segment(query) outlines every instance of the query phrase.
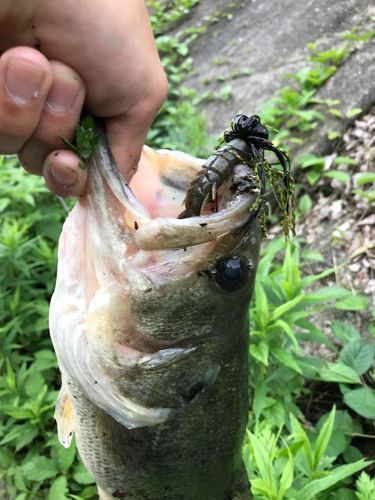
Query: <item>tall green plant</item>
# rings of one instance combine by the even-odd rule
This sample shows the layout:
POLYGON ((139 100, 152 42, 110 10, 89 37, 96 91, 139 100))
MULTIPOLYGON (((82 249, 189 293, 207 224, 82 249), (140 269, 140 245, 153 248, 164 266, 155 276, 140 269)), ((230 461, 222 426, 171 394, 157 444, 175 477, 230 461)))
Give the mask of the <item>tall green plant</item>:
POLYGON ((60 379, 48 332, 48 318, 49 300, 54 286, 56 266, 56 244, 65 212, 57 199, 47 191, 42 180, 23 171, 15 159, 2 157, 0 162, 0 366, 0 480, 5 481, 10 498, 19 500, 42 499, 65 499, 68 485, 71 498, 95 498, 96 492, 91 479, 77 459, 74 446, 67 450, 58 443, 53 415, 60 379))
POLYGON ((248 431, 244 447, 244 461, 250 478, 251 490, 255 499, 275 500, 292 499, 304 499, 308 500, 336 498, 340 498, 340 493, 344 480, 368 466, 371 462, 360 460, 346 465, 336 466, 332 464, 334 458, 326 454, 327 447, 333 433, 335 416, 335 408, 333 408, 328 417, 314 441, 310 439, 300 423, 293 414, 290 415, 291 433, 282 436, 282 427, 278 432, 274 432, 271 425, 265 421, 259 422, 253 432, 248 431))

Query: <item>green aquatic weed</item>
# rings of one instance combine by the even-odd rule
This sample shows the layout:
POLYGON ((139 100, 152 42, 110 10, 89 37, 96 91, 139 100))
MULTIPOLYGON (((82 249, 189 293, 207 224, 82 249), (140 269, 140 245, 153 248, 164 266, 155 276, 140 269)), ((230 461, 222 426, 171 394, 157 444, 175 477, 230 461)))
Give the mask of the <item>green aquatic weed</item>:
POLYGON ((99 138, 99 134, 94 131, 94 121, 92 115, 86 115, 82 120, 77 126, 75 140, 75 144, 64 138, 60 137, 64 145, 70 150, 77 154, 83 161, 81 164, 81 168, 85 168, 85 162, 92 154, 95 148, 98 143, 99 138))

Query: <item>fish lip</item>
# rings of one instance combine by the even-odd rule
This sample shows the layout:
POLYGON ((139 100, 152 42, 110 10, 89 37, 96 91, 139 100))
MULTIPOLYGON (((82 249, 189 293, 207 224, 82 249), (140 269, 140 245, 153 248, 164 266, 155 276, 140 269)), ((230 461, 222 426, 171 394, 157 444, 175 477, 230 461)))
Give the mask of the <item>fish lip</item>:
POLYGON ((240 234, 240 230, 248 220, 250 203, 246 202, 238 202, 231 207, 214 214, 209 215, 195 216, 187 219, 169 218, 157 218, 151 219, 142 225, 138 224, 138 229, 134 237, 137 248, 145 250, 172 250, 199 245, 222 238, 229 234, 240 234))

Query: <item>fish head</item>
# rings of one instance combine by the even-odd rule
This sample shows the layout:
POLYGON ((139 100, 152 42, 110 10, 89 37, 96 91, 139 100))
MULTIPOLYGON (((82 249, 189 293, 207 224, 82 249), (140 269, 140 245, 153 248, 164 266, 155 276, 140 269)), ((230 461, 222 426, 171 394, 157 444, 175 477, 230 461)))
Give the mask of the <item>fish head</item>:
POLYGON ((214 384, 224 364, 240 349, 247 351, 248 325, 248 310, 258 260, 261 231, 257 217, 252 217, 259 202, 259 185, 254 171, 247 165, 236 165, 219 190, 214 203, 208 204, 199 216, 179 219, 187 189, 202 167, 204 161, 179 152, 144 149, 137 172, 129 186, 119 173, 103 136, 89 163, 89 185, 87 195, 81 199, 66 221, 60 242, 57 284, 51 305, 50 330, 62 372, 82 388, 89 399, 127 428, 155 425, 166 420, 173 409, 184 403, 191 387, 207 387, 214 384))

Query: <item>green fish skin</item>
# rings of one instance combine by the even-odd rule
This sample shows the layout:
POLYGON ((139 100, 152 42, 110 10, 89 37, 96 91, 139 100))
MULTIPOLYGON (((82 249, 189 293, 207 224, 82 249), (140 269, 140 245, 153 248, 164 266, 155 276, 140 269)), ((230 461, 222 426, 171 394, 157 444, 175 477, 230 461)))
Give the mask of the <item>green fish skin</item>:
POLYGON ((256 199, 252 166, 237 166, 218 194, 216 214, 208 207, 200 216, 177 219, 188 186, 201 167, 203 161, 177 152, 144 150, 137 175, 146 180, 128 186, 119 174, 110 153, 104 134, 100 132, 99 144, 88 165, 89 189, 66 219, 60 242, 57 281, 50 312, 50 329, 62 376, 62 387, 55 414, 61 444, 69 446, 74 432, 80 456, 97 483, 101 499, 196 500, 245 500, 251 498, 241 452, 248 415, 248 360, 249 336, 248 311, 258 260, 261 233, 257 219, 246 224, 256 199), (149 188, 152 182, 156 183, 154 192, 149 188), (242 183, 241 190, 232 188, 242 183))

